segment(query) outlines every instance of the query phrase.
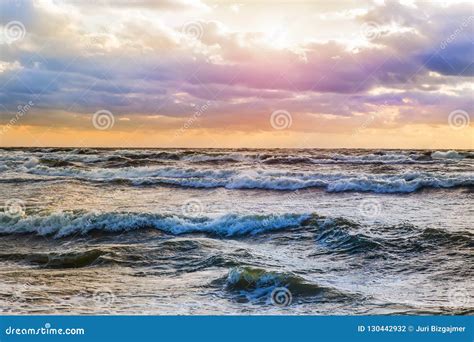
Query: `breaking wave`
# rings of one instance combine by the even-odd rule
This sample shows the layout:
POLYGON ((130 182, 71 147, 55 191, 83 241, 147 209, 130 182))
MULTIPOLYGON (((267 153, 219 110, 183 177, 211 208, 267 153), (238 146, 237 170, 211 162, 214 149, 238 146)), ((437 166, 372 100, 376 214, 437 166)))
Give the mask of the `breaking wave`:
MULTIPOLYGON (((366 226, 344 218, 332 218, 320 216, 314 213, 310 214, 247 215, 229 214, 216 217, 189 217, 148 213, 112 212, 61 211, 47 214, 33 214, 22 217, 11 218, 0 212, 0 234, 8 235, 15 234, 33 234, 58 238, 86 235, 94 232, 119 233, 142 229, 154 229, 170 235, 195 234, 205 234, 219 238, 229 238, 242 237, 291 229, 302 238, 305 233, 306 238, 313 240, 319 248, 315 253, 342 253, 347 254, 370 253, 383 254, 384 250, 403 252, 408 251, 416 251, 444 246, 462 249, 474 247, 474 238, 470 232, 453 232, 432 228, 421 229, 408 225, 384 227, 379 225, 375 231, 368 231, 366 226)), ((92 251, 86 259, 100 257, 92 251)))
MULTIPOLYGON (((260 164, 290 164, 294 165, 303 164, 415 164, 446 163, 467 158, 474 158, 474 153, 470 151, 452 151, 380 150, 287 150, 214 150, 210 149, 180 150, 137 149, 133 150, 85 149, 56 149, 47 148, 29 150, 39 159, 43 159, 45 164, 60 166, 62 162, 73 162, 90 166, 97 165, 104 167, 114 167, 119 160, 121 167, 151 164, 181 162, 189 164, 220 164, 231 163, 260 164)), ((25 150, 19 149, 0 149, 0 160, 12 158, 19 159, 26 157, 25 150)))
POLYGON ((93 231, 99 231, 111 233, 122 232, 139 229, 157 229, 169 234, 177 235, 189 233, 206 233, 219 236, 228 237, 259 234, 263 232, 300 226, 310 215, 287 214, 279 215, 255 215, 241 216, 234 214, 230 214, 214 218, 203 217, 193 218, 179 216, 144 213, 130 213, 116 212, 104 213, 63 211, 44 215, 31 215, 19 218, 11 218, 0 212, 0 234, 26 234, 31 233, 46 236, 52 236, 56 238, 60 238, 77 234, 84 235, 93 231))
MULTIPOLYGON (((286 298, 279 298, 284 301, 283 306, 291 305, 295 301, 302 302, 300 301, 337 302, 345 302, 360 299, 360 295, 356 293, 347 293, 330 286, 324 286, 307 280, 295 274, 272 271, 253 267, 245 266, 243 267, 236 267, 231 269, 224 281, 224 286, 227 291, 234 294, 235 299, 240 302, 258 302, 263 301, 270 305, 274 299, 278 300, 276 297, 279 291, 286 298)), ((218 279, 215 283, 221 282, 223 279, 218 279)))
POLYGON ((395 174, 351 172, 326 173, 305 171, 300 172, 276 170, 250 169, 218 169, 202 168, 149 166, 112 169, 97 168, 93 169, 70 168, 66 167, 54 168, 29 162, 25 172, 38 176, 61 177, 94 182, 110 182, 127 184, 139 186, 154 185, 167 185, 197 188, 209 188, 224 187, 228 189, 294 190, 308 188, 322 188, 329 192, 338 192, 351 191, 385 193, 409 193, 425 188, 442 188, 469 187, 474 185, 474 172, 454 172, 446 173, 441 171, 431 172, 409 171, 395 174))

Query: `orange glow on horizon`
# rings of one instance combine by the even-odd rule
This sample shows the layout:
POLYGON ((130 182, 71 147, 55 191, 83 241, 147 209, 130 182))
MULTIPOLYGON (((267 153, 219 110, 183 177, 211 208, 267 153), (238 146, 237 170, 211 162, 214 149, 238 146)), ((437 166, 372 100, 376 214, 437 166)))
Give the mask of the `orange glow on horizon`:
POLYGON ((337 133, 313 133, 289 131, 269 131, 251 132, 196 129, 189 129, 180 134, 176 135, 176 130, 150 131, 152 130, 126 131, 76 130, 63 128, 58 129, 27 126, 11 127, 0 139, 0 146, 5 147, 50 147, 124 147, 128 148, 139 147, 162 148, 184 147, 189 148, 375 148, 428 149, 474 149, 474 126, 472 125, 461 130, 454 130, 447 126, 412 125, 396 129, 364 129, 351 134, 337 133))

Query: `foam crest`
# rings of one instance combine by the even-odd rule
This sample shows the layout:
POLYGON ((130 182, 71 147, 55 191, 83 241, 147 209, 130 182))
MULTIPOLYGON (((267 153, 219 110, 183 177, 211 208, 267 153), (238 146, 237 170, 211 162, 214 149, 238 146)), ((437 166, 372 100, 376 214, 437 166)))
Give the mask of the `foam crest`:
POLYGON ((189 233, 206 233, 228 237, 246 235, 253 235, 268 231, 300 226, 311 215, 297 214, 267 215, 249 215, 245 216, 233 214, 229 214, 214 218, 203 217, 193 218, 174 215, 166 215, 146 213, 135 213, 113 212, 108 213, 88 212, 75 212, 65 211, 63 212, 56 212, 46 215, 30 215, 19 218, 11 218, 4 214, 0 213, 0 234, 22 234, 31 233, 58 238, 79 234, 84 235, 95 230, 106 232, 122 232, 139 229, 157 229, 170 234, 177 235, 189 233))

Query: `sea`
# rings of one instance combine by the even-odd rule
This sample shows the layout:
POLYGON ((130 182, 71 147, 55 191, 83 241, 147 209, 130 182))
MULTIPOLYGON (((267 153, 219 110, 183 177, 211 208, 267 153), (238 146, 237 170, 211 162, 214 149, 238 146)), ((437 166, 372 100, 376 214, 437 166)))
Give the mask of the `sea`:
POLYGON ((286 149, 112 149, 90 148, 0 148, 0 312, 6 314, 247 315, 357 315, 404 314, 415 315, 474 314, 474 150, 286 149))

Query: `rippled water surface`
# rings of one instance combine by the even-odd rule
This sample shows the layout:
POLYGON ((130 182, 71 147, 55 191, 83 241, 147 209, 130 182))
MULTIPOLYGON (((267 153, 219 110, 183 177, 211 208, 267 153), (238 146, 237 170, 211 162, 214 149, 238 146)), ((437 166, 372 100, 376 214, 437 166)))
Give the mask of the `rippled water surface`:
POLYGON ((2 312, 25 313, 216 314, 474 314, 473 270, 474 266, 474 151, 320 150, 55 149, 33 149, 0 149, 0 199, 5 208, 0 214, 0 308, 2 312))

